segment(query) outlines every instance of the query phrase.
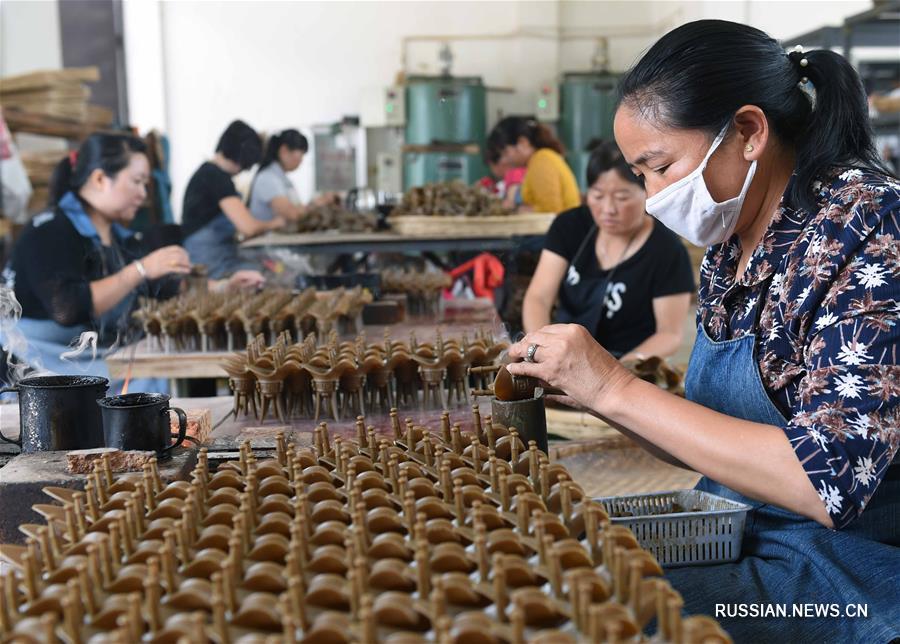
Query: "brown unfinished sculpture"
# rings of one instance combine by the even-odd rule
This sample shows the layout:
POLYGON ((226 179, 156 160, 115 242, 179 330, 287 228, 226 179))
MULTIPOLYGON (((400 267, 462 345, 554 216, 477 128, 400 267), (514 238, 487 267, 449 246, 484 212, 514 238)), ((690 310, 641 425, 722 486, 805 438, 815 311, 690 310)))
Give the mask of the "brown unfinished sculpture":
POLYGON ((504 207, 500 198, 476 186, 469 186, 459 180, 450 182, 434 183, 410 189, 404 195, 400 204, 392 210, 391 216, 498 216, 509 215, 512 211, 504 207))
POLYGON ((326 336, 334 327, 344 332, 357 332, 361 327, 361 314, 363 307, 374 299, 369 291, 358 287, 353 289, 340 289, 318 292, 310 288, 296 294, 287 289, 270 288, 255 294, 241 293, 211 293, 194 289, 173 299, 163 301, 141 298, 139 308, 132 314, 149 337, 155 339, 165 353, 173 350, 190 351, 234 350, 247 346, 261 333, 273 344, 276 337, 285 332, 297 340, 314 331, 326 336))
POLYGON ((290 233, 304 233, 337 230, 343 232, 363 232, 376 231, 378 224, 377 216, 367 213, 351 212, 337 204, 325 204, 310 208, 302 218, 288 225, 283 232, 290 233))
POLYGON ((624 363, 635 375, 642 379, 652 383, 677 395, 684 397, 684 370, 672 366, 664 359, 656 356, 652 356, 645 359, 624 363))
POLYGON ((408 270, 390 269, 381 272, 381 287, 383 292, 406 294, 410 313, 414 315, 432 315, 437 313, 443 290, 452 286, 452 280, 449 275, 443 272, 428 272, 408 270))
POLYGON ((252 414, 264 422, 271 411, 281 424, 293 418, 319 418, 326 413, 337 421, 343 416, 364 414, 379 405, 383 411, 398 404, 422 406, 427 409, 442 409, 469 401, 469 368, 490 365, 508 344, 480 331, 471 342, 467 336, 445 340, 438 331, 435 343, 420 343, 413 334, 407 342, 393 341, 386 332, 383 343, 368 343, 362 334, 351 342, 339 342, 337 334, 333 329, 320 345, 312 333, 299 343, 293 344, 288 333, 282 332, 271 347, 266 345, 262 334, 249 343, 245 352, 231 356, 223 363, 234 397, 234 416, 252 414))
POLYGON ((47 525, 22 525, 26 546, 0 546, 0 556, 13 567, 0 578, 0 640, 19 642, 288 642, 439 642, 444 643, 633 642, 654 617, 658 623, 652 642, 710 643, 731 641, 711 618, 681 616, 682 599, 661 576, 660 566, 626 528, 611 525, 601 505, 581 497, 563 469, 532 445, 523 454, 529 474, 518 474, 516 449, 507 460, 488 448, 517 433, 479 420, 471 436, 451 428, 448 416, 439 431, 397 423, 390 439, 361 431, 355 441, 331 437, 322 425, 316 430, 314 448, 299 449, 279 435, 275 452, 259 460, 246 442, 235 459, 212 463, 202 449, 190 480, 163 485, 154 461, 140 474, 114 477, 106 463, 89 474, 86 491, 47 490, 58 503, 35 507, 47 518, 47 525), (551 499, 559 491, 558 510, 551 499))

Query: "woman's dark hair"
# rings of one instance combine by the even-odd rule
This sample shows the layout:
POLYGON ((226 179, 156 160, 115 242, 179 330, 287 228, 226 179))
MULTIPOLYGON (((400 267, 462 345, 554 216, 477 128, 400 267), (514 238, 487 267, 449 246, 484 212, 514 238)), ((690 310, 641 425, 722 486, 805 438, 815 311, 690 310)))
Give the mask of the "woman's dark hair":
POLYGON ((493 148, 502 151, 505 147, 516 145, 520 137, 525 137, 535 149, 549 148, 562 155, 566 152, 564 146, 548 128, 531 117, 515 116, 510 116, 504 118, 495 125, 488 138, 488 149, 493 148))
POLYGON ((813 183, 817 177, 834 168, 852 166, 869 168, 890 175, 875 149, 865 94, 859 76, 845 58, 828 50, 794 51, 788 54, 777 41, 758 29, 742 24, 718 20, 702 20, 683 25, 664 35, 623 78, 620 85, 621 102, 655 124, 682 129, 704 130, 711 139, 729 123, 738 109, 745 105, 755 105, 764 112, 777 139, 794 150, 796 157, 796 179, 788 196, 791 205, 815 210, 813 183))
POLYGON ((615 141, 607 141, 595 139, 588 144, 587 148, 590 153, 586 170, 587 188, 591 187, 601 175, 611 170, 615 170, 621 178, 644 188, 644 178, 635 174, 627 162, 615 141))
POLYGON ((49 206, 55 206, 69 190, 76 193, 84 185, 95 170, 100 169, 109 177, 113 178, 128 165, 133 154, 146 154, 147 148, 142 140, 133 136, 122 134, 93 133, 83 142, 77 151, 67 156, 58 163, 52 174, 49 185, 49 206))
POLYGON ((278 159, 278 153, 282 145, 287 146, 290 151, 302 150, 304 153, 308 152, 309 146, 307 138, 297 130, 293 129, 286 129, 280 133, 271 136, 267 141, 265 151, 260 162, 259 170, 263 169, 278 159))
POLYGON ((485 147, 483 153, 483 159, 485 163, 489 165, 498 163, 501 159, 502 155, 502 150, 495 146, 490 145, 490 141, 485 147))
POLYGON ((219 139, 216 150, 228 159, 238 164, 243 171, 259 162, 262 151, 260 136, 252 127, 240 120, 236 120, 229 124, 219 139))

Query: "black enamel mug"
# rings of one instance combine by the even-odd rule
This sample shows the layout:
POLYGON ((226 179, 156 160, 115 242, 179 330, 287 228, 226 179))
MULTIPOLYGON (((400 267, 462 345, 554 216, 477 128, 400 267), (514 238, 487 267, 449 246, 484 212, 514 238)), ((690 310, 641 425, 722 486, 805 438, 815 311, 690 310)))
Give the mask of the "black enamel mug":
POLYGON ((109 381, 104 377, 90 376, 61 375, 57 376, 34 376, 21 379, 15 386, 3 388, 0 393, 14 392, 18 394, 20 427, 19 440, 12 440, 0 435, 3 441, 19 445, 23 453, 85 449, 102 447, 104 443, 102 419, 96 401, 106 395, 109 381))
POLYGON ((125 450, 155 451, 161 458, 167 456, 172 449, 181 445, 185 439, 187 427, 186 413, 180 408, 169 406, 170 396, 156 393, 133 393, 107 397, 97 401, 102 414, 103 432, 105 440, 105 446, 125 450), (179 431, 177 435, 171 433, 169 412, 175 412, 179 420, 179 431))

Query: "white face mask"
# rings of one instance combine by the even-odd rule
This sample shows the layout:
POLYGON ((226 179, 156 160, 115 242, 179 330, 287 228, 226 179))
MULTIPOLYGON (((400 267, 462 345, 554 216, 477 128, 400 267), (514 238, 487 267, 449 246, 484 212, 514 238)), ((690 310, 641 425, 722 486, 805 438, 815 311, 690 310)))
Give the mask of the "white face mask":
POLYGON ((733 232, 745 198, 755 173, 757 162, 752 162, 739 196, 717 203, 710 194, 702 174, 711 156, 724 139, 728 126, 726 126, 715 139, 706 155, 698 167, 688 175, 646 200, 646 211, 659 220, 670 229, 695 245, 704 246, 716 244, 727 240, 733 232))

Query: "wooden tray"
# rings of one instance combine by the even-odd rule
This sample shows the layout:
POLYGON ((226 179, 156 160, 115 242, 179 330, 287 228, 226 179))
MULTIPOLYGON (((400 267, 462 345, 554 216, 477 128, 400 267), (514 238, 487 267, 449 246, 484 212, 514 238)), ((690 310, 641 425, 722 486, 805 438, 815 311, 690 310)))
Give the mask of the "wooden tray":
POLYGON ((402 235, 425 235, 438 237, 443 236, 461 237, 467 235, 478 237, 499 236, 544 235, 557 215, 550 213, 526 213, 517 215, 499 216, 402 216, 388 218, 387 222, 394 231, 402 235))
POLYGON ((550 448, 551 461, 562 463, 569 471, 574 481, 581 485, 588 497, 610 496, 692 488, 700 478, 700 474, 670 465, 659 460, 624 436, 620 435, 580 441, 552 442, 550 448))

